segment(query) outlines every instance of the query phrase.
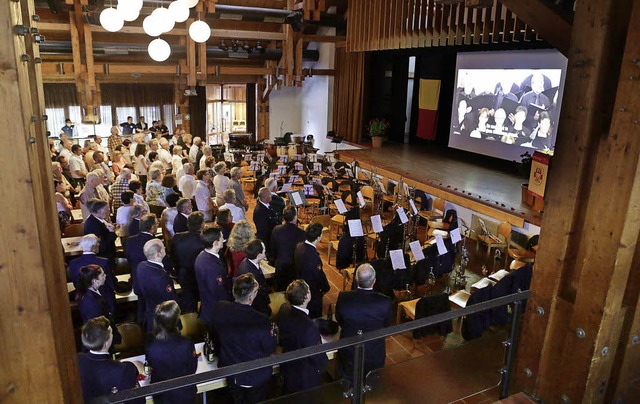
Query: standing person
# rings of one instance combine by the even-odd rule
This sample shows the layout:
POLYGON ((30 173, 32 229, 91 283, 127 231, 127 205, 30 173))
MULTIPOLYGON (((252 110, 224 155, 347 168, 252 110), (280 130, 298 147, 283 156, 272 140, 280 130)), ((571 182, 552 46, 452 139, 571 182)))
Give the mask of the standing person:
POLYGON ((154 239, 158 226, 157 217, 153 214, 148 213, 141 216, 138 223, 139 229, 139 233, 128 237, 127 241, 124 247, 124 254, 131 268, 131 275, 135 280, 138 265, 142 262, 147 260, 146 254, 144 248, 147 242, 154 239))
MULTIPOLYGON (((252 274, 245 274, 238 277, 233 286, 234 302, 220 301, 215 306, 213 316, 213 327, 220 344, 219 355, 219 366, 223 367, 267 357, 275 352, 277 341, 269 318, 253 309, 251 305, 259 290, 259 286, 252 274)), ((266 367, 233 376, 227 379, 234 403, 254 403, 264 400, 268 393, 268 383, 271 379, 272 367, 266 367)))
POLYGON ((166 255, 164 246, 161 240, 154 239, 147 242, 144 246, 144 253, 147 259, 138 265, 133 283, 134 292, 139 298, 138 305, 138 313, 143 317, 138 319, 143 323, 143 329, 148 333, 152 332, 153 326, 153 320, 156 306, 161 303, 170 300, 178 301, 178 296, 174 288, 173 282, 164 266, 163 261, 166 255))
POLYGON ((178 145, 174 145, 172 150, 171 161, 172 171, 176 176, 179 181, 182 176, 180 174, 180 170, 183 166, 182 157, 182 147, 178 145))
MULTIPOLYGON (((391 311, 391 302, 389 298, 372 290, 376 280, 375 269, 369 264, 363 264, 358 267, 355 275, 358 283, 358 289, 353 291, 341 291, 336 304, 336 319, 341 328, 340 338, 348 338, 359 334, 377 330, 390 325, 391 311)), ((365 343, 364 374, 383 367, 385 362, 386 354, 384 338, 365 343)), ((353 347, 340 349, 338 353, 339 359, 338 374, 352 384, 354 351, 353 347)))
POLYGON ((134 192, 134 197, 135 201, 134 204, 142 205, 145 209, 148 213, 150 210, 148 205, 144 198, 144 187, 141 181, 136 180, 132 180, 129 184, 129 189, 134 192))
POLYGON ((305 241, 306 235, 304 231, 297 226, 297 212, 295 207, 289 206, 283 210, 283 216, 285 223, 277 226, 273 229, 271 237, 271 252, 270 257, 275 265, 275 270, 276 286, 277 290, 284 290, 296 276, 296 272, 294 264, 294 252, 297 245, 305 241))
POLYGON ((309 315, 313 318, 321 317, 323 308, 323 296, 331 289, 323 269, 322 262, 316 246, 322 237, 323 226, 319 223, 313 223, 308 226, 306 230, 306 242, 297 244, 294 254, 294 260, 297 276, 306 281, 310 288, 311 292, 311 300, 308 305, 309 315))
POLYGON ((177 171, 177 167, 173 172, 172 169, 172 156, 169 150, 170 146, 167 139, 161 138, 159 141, 159 149, 157 150, 159 158, 159 160, 162 164, 167 174, 177 171))
MULTIPOLYGON (((193 143, 190 147, 188 152, 190 161, 196 167, 200 166, 199 165, 199 161, 202 154, 201 147, 201 139, 200 137, 196 137, 194 138, 193 139, 193 143)), ((185 141, 186 143, 186 138, 185 141)))
POLYGON ((136 126, 133 122, 133 117, 129 116, 128 116, 126 122, 119 124, 122 128, 122 134, 125 135, 130 135, 134 133, 136 128, 136 126))
POLYGON ((110 133, 110 135, 108 138, 108 142, 109 156, 114 156, 115 151, 118 146, 123 144, 123 142, 121 136, 119 136, 119 131, 117 126, 112 126, 110 133))
POLYGON ((87 175, 87 179, 86 184, 80 192, 79 196, 80 206, 82 213, 83 221, 86 221, 90 214, 88 207, 88 204, 91 199, 100 199, 100 196, 96 188, 100 185, 100 180, 99 176, 95 173, 92 172, 87 175))
MULTIPOLYGON (((278 313, 278 323, 280 342, 283 348, 283 353, 322 344, 321 336, 317 326, 309 316, 307 306, 311 299, 311 293, 308 284, 303 280, 297 279, 289 284, 285 294, 287 302, 282 305, 278 313)), ((321 382, 320 375, 328 363, 327 355, 323 353, 315 356, 281 364, 281 372, 284 378, 284 394, 289 394, 319 386, 321 382)))
POLYGON ((285 207, 286 203, 283 198, 276 193, 278 186, 277 182, 275 178, 269 178, 265 181, 265 185, 271 193, 272 197, 271 204, 272 208, 275 213, 278 224, 282 221, 282 214, 285 207))
POLYGON ((177 232, 171 241, 171 249, 174 266, 177 270, 179 282, 182 289, 182 300, 184 312, 196 312, 199 299, 198 286, 195 273, 195 262, 198 256, 205 248, 200 235, 204 219, 202 212, 194 212, 189 214, 187 221, 188 230, 183 232, 177 232))
MULTIPOLYGON (((113 390, 125 390, 137 387, 137 380, 138 372, 136 366, 130 362, 123 362, 112 360, 109 352, 113 339, 113 329, 108 319, 103 316, 89 320, 82 328, 81 338, 83 346, 90 352, 78 354, 78 363, 84 403, 90 403, 95 397, 111 394, 113 390)), ((135 400, 135 404, 144 403, 144 399, 135 400)))
POLYGON ((127 189, 126 191, 122 192, 120 197, 121 205, 116 212, 116 224, 118 228, 118 235, 121 237, 123 246, 125 245, 125 240, 128 235, 129 237, 129 228, 130 216, 133 205, 135 200, 133 191, 127 189))
POLYGON ((110 211, 108 203, 102 200, 96 199, 91 199, 88 204, 88 208, 90 215, 84 223, 84 235, 93 234, 97 236, 100 241, 100 247, 97 255, 108 259, 110 267, 115 269, 115 262, 116 250, 115 241, 117 237, 115 233, 115 226, 107 221, 110 215, 110 211))
POLYGON ((148 123, 145 122, 145 118, 144 116, 140 116, 139 118, 139 122, 135 125, 135 129, 136 133, 142 133, 146 134, 150 132, 149 131, 148 123))
MULTIPOLYGON (((214 306, 219 301, 231 301, 230 286, 230 281, 226 267, 219 254, 223 241, 220 228, 216 227, 208 227, 201 232, 201 239, 205 249, 197 256, 194 265, 195 274, 201 301, 200 317, 205 324, 212 330, 214 318, 214 306)), ((213 338, 216 333, 211 333, 213 338)), ((215 338, 213 344, 217 344, 215 338)))
POLYGON ((173 222, 172 230, 174 234, 187 231, 187 221, 189 216, 192 212, 192 207, 191 200, 186 198, 180 198, 176 204, 176 208, 177 212, 176 216, 173 222))
POLYGON ((228 188, 234 190, 235 192, 236 199, 233 203, 237 206, 245 211, 245 213, 248 208, 248 203, 245 196, 244 191, 240 182, 241 177, 242 179, 242 172, 240 167, 233 167, 230 171, 230 179, 228 184, 228 188))
POLYGON ((64 194, 66 190, 62 182, 54 180, 55 199, 57 210, 60 229, 63 233, 66 227, 71 223, 71 212, 72 206, 70 201, 64 194))
POLYGON ((69 167, 72 178, 79 184, 84 185, 86 176, 88 172, 82 155, 82 147, 76 144, 71 147, 72 155, 69 161, 69 167))
POLYGON ((166 202, 164 198, 164 194, 165 188, 161 184, 163 177, 162 171, 159 169, 153 169, 149 171, 149 178, 151 180, 147 182, 146 189, 146 200, 149 205, 153 205, 165 207, 167 206, 166 202))
MULTIPOLYGON (((247 221, 243 220, 232 226, 227 243, 226 256, 229 269, 229 273, 233 279, 238 276, 238 270, 241 263, 247 256, 246 249, 249 243, 256 238, 254 230, 251 224, 247 221)), ((223 209, 223 212, 229 210, 223 209)))
POLYGON ((247 273, 253 274, 259 285, 258 293, 251 306, 256 310, 270 317, 272 313, 270 306, 271 301, 268 292, 265 278, 259 264, 266 256, 266 251, 263 242, 257 239, 253 239, 247 246, 246 251, 246 257, 240 264, 238 270, 238 276, 247 273))
POLYGON ((125 191, 129 190, 129 184, 131 180, 131 170, 127 168, 124 168, 121 173, 119 177, 120 179, 117 181, 110 187, 113 212, 117 212, 118 208, 123 204, 121 196, 125 191))
POLYGON ((227 167, 225 162, 217 162, 214 167, 214 171, 216 174, 213 179, 213 183, 215 190, 215 199, 217 206, 222 206, 225 202, 223 196, 224 193, 227 189, 229 181, 229 178, 224 175, 226 171, 227 167))
POLYGON ((205 217, 205 221, 209 222, 213 220, 216 207, 213 201, 207 184, 210 181, 211 177, 209 170, 200 170, 196 173, 198 179, 194 193, 197 209, 203 213, 205 217))
POLYGON ((74 125, 70 119, 66 117, 65 121, 65 125, 60 129, 59 134, 60 135, 65 135, 68 137, 73 137, 74 125))
POLYGON ((193 199, 194 197, 197 184, 193 166, 190 162, 183 165, 184 174, 178 181, 178 188, 184 197, 188 199, 193 199))
MULTIPOLYGON (((193 343, 189 338, 181 336, 178 327, 181 312, 178 304, 171 300, 159 304, 155 309, 153 338, 146 347, 146 359, 151 369, 151 383, 154 383, 194 374, 197 368, 197 357, 193 343)), ((154 403, 194 403, 198 389, 194 385, 158 394, 153 396, 154 403)))
POLYGON ((239 222, 241 220, 246 220, 244 209, 235 205, 234 203, 236 200, 236 192, 232 189, 227 189, 222 195, 225 204, 219 205, 219 209, 227 209, 231 212, 232 218, 232 222, 235 223, 239 222))
POLYGON ((271 234, 274 227, 279 224, 276 214, 270 205, 272 198, 270 191, 265 186, 258 191, 258 203, 257 203, 253 213, 253 220, 256 227, 256 236, 264 242, 268 252, 271 252, 270 248, 271 234))
POLYGON ((134 157, 135 163, 135 173, 138 177, 143 186, 146 187, 148 171, 148 164, 145 155, 146 150, 146 146, 143 142, 136 145, 134 157))
POLYGON ((114 328, 114 343, 121 343, 121 336, 115 327, 114 312, 115 295, 113 290, 106 286, 106 276, 101 266, 94 264, 89 264, 81 268, 77 280, 77 288, 76 293, 78 304, 78 309, 81 315, 83 324, 94 318, 102 316, 106 317, 114 328))

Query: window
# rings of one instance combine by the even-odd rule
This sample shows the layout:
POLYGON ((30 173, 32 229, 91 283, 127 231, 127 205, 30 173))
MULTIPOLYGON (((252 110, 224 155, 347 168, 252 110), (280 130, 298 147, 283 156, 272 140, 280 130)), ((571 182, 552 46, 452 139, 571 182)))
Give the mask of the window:
POLYGON ((226 84, 224 85, 211 85, 207 86, 207 128, 210 133, 221 133, 246 132, 246 84, 226 84))

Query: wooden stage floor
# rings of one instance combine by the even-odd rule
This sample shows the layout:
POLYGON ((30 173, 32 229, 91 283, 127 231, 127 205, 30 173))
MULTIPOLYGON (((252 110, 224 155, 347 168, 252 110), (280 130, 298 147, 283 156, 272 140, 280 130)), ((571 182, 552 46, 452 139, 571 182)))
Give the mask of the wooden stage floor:
POLYGON ((481 158, 474 162, 462 153, 438 146, 424 146, 404 144, 385 144, 381 149, 340 150, 340 159, 349 162, 354 159, 361 163, 391 172, 432 188, 433 193, 424 188, 427 193, 434 194, 452 202, 477 211, 478 203, 489 210, 482 212, 491 216, 491 210, 540 226, 542 217, 540 213, 532 210, 521 202, 521 190, 522 178, 510 172, 512 163, 506 162, 504 167, 499 167, 500 163, 495 161, 485 165, 481 158))

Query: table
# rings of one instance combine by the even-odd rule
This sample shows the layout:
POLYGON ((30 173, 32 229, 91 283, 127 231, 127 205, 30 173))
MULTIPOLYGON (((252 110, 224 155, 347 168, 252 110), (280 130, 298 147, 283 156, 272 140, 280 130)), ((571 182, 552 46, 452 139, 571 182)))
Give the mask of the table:
MULTIPOLYGON (((116 292, 116 303, 134 302, 138 300, 138 296, 137 296, 132 289, 131 291, 125 294, 121 294, 116 292)), ((118 282, 129 282, 131 275, 129 274, 124 274, 122 275, 117 275, 116 277, 118 282)), ((67 282, 67 289, 68 293, 74 292, 75 288, 72 282, 67 282)), ((181 284, 174 282, 174 289, 177 291, 181 290, 181 284)), ((72 306, 76 304, 76 302, 72 302, 72 306)))
MULTIPOLYGON (((83 252, 80 246, 78 245, 83 236, 78 236, 74 237, 67 237, 61 238, 64 250, 64 255, 67 257, 73 257, 81 255, 83 252)), ((115 241, 116 251, 121 253, 123 250, 122 243, 122 239, 118 236, 115 241)), ((159 227, 155 234, 156 238, 163 236, 161 227, 159 227)))
POLYGON ((83 222, 82 211, 81 209, 73 209, 71 210, 72 222, 75 223, 81 223, 83 222))
POLYGON ((264 275, 265 279, 269 279, 275 277, 275 267, 269 264, 267 259, 263 259, 259 264, 260 268, 262 271, 264 275))

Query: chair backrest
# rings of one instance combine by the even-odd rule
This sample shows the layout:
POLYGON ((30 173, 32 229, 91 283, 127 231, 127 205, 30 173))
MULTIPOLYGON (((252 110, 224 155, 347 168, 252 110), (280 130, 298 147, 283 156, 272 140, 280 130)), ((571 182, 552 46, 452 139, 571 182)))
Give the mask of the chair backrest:
POLYGON ((310 222, 313 223, 319 223, 323 225, 323 227, 330 227, 331 218, 330 215, 320 215, 313 217, 310 222))
POLYGON ((114 346, 115 351, 121 353, 121 356, 130 356, 144 350, 144 334, 140 325, 133 323, 123 323, 116 326, 122 337, 121 343, 114 346))
POLYGON ((367 199, 373 199, 374 197, 374 191, 372 187, 368 185, 364 185, 366 186, 361 187, 360 191, 361 191, 364 198, 367 199))
POLYGON ((255 171, 250 170, 250 166, 242 166, 241 169, 242 177, 255 177, 255 171))
POLYGON ((286 298, 284 292, 275 292, 270 294, 269 295, 270 301, 269 305, 272 311, 271 320, 273 321, 277 321, 277 315, 282 304, 286 302, 286 298))
POLYGON ((436 198, 433 203, 433 210, 437 210, 444 213, 446 201, 444 199, 440 198, 436 198))
POLYGON ((195 313, 185 313, 180 316, 180 321, 182 325, 181 335, 191 338, 194 342, 203 340, 206 332, 207 331, 206 326, 198 317, 198 314, 194 312, 195 313))
POLYGON ((510 223, 506 222, 501 222, 498 226, 498 234, 499 234, 504 237, 507 244, 508 246, 510 243, 511 235, 511 231, 512 227, 510 223))
POLYGON ((160 219, 165 208, 164 206, 149 204, 149 207, 150 213, 154 214, 159 219, 160 219))
POLYGON ((84 236, 84 224, 80 223, 81 224, 71 224, 64 229, 64 236, 67 237, 75 237, 84 236))

